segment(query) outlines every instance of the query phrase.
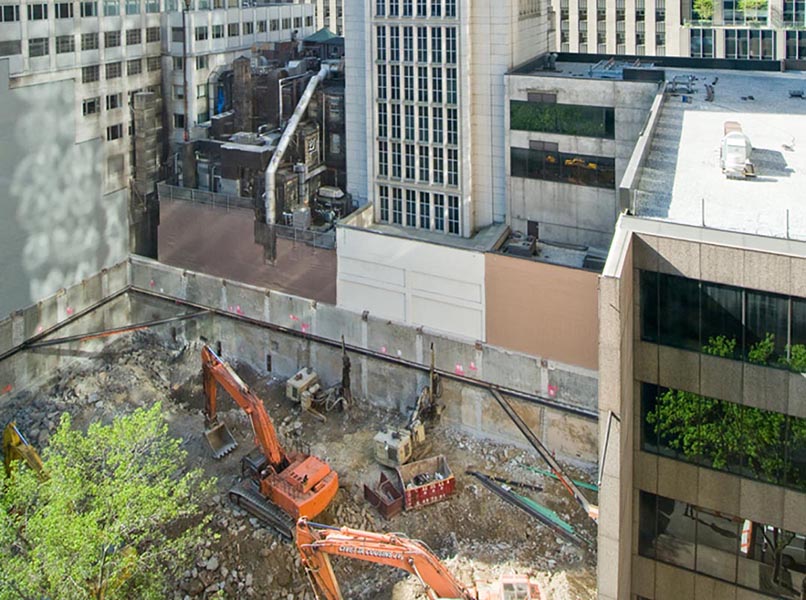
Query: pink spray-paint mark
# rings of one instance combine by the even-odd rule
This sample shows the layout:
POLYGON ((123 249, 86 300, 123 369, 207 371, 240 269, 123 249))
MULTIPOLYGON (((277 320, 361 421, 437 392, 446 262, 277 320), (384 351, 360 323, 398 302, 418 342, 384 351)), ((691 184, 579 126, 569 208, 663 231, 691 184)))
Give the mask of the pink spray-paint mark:
POLYGON ((39 325, 36 329, 36 333, 40 333, 44 330, 42 325, 39 325))
POLYGON ((289 315, 290 320, 294 321, 298 321, 299 319, 298 317, 292 314, 289 315))
POLYGON ((235 310, 236 314, 242 315, 243 313, 242 309, 241 309, 240 305, 236 305, 236 309, 235 310))
POLYGON ((469 369, 472 371, 477 371, 477 368, 474 361, 471 361, 469 365, 469 369))
POLYGON ((455 373, 459 375, 464 375, 464 369, 463 365, 457 363, 455 366, 455 373))
POLYGON ((154 280, 153 279, 149 281, 149 286, 153 288, 156 285, 154 280))
POLYGON ((301 323, 301 329, 303 332, 307 332, 310 327, 310 325, 306 323, 301 323))
POLYGON ((381 352, 385 354, 387 353, 387 349, 386 346, 382 346, 380 349, 381 352))
POLYGON ((553 385, 549 385, 548 388, 548 393, 550 397, 555 397, 557 393, 558 389, 557 386, 553 385))
POLYGON ((72 307, 67 307, 66 309, 66 313, 68 316, 72 315, 74 311, 72 307))

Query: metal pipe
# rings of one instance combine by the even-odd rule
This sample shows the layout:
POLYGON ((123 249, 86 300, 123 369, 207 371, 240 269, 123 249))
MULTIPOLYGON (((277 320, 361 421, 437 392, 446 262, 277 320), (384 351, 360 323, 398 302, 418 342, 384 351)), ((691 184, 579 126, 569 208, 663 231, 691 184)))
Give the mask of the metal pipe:
POLYGON ((601 462, 599 466, 599 474, 597 483, 597 487, 602 487, 603 471, 606 459, 610 436, 612 423, 615 419, 620 425, 621 421, 620 418, 613 411, 609 411, 605 438, 603 448, 603 452, 601 462))
POLYGON ((264 203, 266 223, 271 225, 275 224, 275 180, 277 171, 289 144, 298 126, 315 90, 320 82, 328 76, 330 69, 328 65, 322 65, 319 72, 311 78, 290 119, 274 152, 265 174, 265 190, 264 203))
POLYGON ((514 409, 498 391, 497 386, 489 385, 488 389, 495 399, 539 455, 550 467, 560 482, 576 500, 594 522, 598 522, 599 511, 597 506, 588 501, 576 484, 565 474, 562 468, 548 449, 528 426, 514 409))
POLYGON ((54 339, 24 344, 26 349, 32 349, 53 346, 78 341, 78 342, 125 333, 142 330, 161 325, 196 318, 210 313, 206 310, 201 310, 194 313, 182 315, 144 322, 120 327, 101 330, 54 339))
POLYGON ((75 313, 41 332, 36 334, 19 344, 1 353, 0 354, 0 362, 26 349, 28 345, 44 338, 58 330, 77 321, 79 319, 113 301, 132 290, 132 286, 128 285, 110 295, 98 302, 82 310, 75 313))
POLYGON ((284 86, 286 82, 298 79, 305 77, 309 75, 310 71, 306 71, 306 73, 290 76, 283 78, 278 79, 278 97, 279 101, 278 126, 282 127, 283 123, 283 96, 282 91, 284 86))
MULTIPOLYGON (((187 22, 187 12, 189 8, 190 0, 185 0, 183 7, 182 16, 183 46, 183 84, 184 124, 183 139, 186 144, 189 140, 189 101, 188 97, 189 93, 188 74, 188 45, 187 22)), ((184 176, 183 183, 184 185, 184 176)))
MULTIPOLYGON (((573 529, 567 530, 558 523, 554 521, 544 514, 535 509, 534 505, 538 504, 533 501, 529 502, 525 500, 519 495, 506 489, 502 486, 496 484, 491 478, 480 472, 472 470, 467 470, 466 473, 475 477, 486 488, 507 502, 519 508, 542 523, 567 540, 580 546, 591 546, 590 542, 576 533, 573 529)), ((566 526, 570 527, 567 523, 563 522, 566 526)))

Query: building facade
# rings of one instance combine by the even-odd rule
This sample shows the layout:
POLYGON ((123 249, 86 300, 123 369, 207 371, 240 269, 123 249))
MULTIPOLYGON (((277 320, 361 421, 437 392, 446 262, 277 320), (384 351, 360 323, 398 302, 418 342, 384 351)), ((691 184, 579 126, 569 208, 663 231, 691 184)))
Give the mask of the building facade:
POLYGON ((130 184, 135 177, 141 191, 152 185, 170 142, 183 140, 185 121, 192 136, 203 133, 194 127, 217 110, 212 97, 218 65, 228 64, 238 55, 250 55, 255 44, 301 39, 315 31, 313 5, 277 4, 246 6, 234 0, 191 0, 186 13, 187 37, 184 32, 181 0, 106 0, 50 2, 0 2, 0 87, 4 111, 4 150, 0 155, 0 180, 8 191, 0 208, 4 237, 3 255, 8 257, 1 276, 10 283, 0 311, 4 314, 81 280, 83 276, 119 261, 138 247, 131 217, 144 202, 142 196, 130 204, 130 184), (140 158, 155 164, 135 165, 135 140, 145 149, 140 158), (133 100, 138 92, 151 92, 148 100, 139 104, 133 100), (189 59, 185 88, 184 57, 189 59))
POLYGON ((801 598, 804 583, 806 526, 806 412, 802 354, 806 340, 806 243, 622 216, 599 288, 600 356, 599 402, 600 442, 608 448, 600 496, 599 561, 599 599, 728 598, 732 599, 801 598), (611 415, 617 416, 609 440, 605 441, 611 415))
POLYGON ((548 6, 537 1, 473 2, 466 0, 349 0, 346 25, 347 94, 350 99, 347 116, 348 178, 353 196, 375 206, 374 222, 465 237, 471 237, 479 228, 505 220, 504 109, 503 73, 548 47, 548 6))
POLYGON ((317 30, 326 28, 337 35, 342 36, 344 32, 344 0, 316 0, 315 4, 316 8, 316 24, 317 30))
POLYGON ((706 95, 682 101, 670 89, 653 108, 620 185, 619 199, 627 213, 620 217, 599 286, 599 422, 601 466, 598 588, 601 599, 727 598, 731 599, 802 598, 806 583, 806 391, 806 216, 801 200, 806 154, 782 148, 806 130, 806 109, 791 102, 787 92, 803 77, 792 72, 686 71, 709 84, 716 111, 706 95), (719 146, 732 123, 737 123, 754 147, 747 158, 755 177, 736 176, 720 167, 719 146))
POLYGON ((507 123, 508 223, 513 229, 540 240, 593 247, 607 252, 620 209, 616 190, 657 95, 663 93, 658 81, 629 79, 631 75, 664 79, 664 71, 649 69, 632 70, 620 64, 616 62, 611 69, 594 69, 592 64, 556 62, 556 72, 528 66, 507 75, 507 123))
POLYGON ((802 3, 795 0, 779 0, 744 2, 736 0, 685 2, 669 2, 665 0, 554 0, 556 24, 554 49, 561 52, 607 54, 773 60, 801 60, 806 58, 806 37, 803 32, 806 16, 802 3))
POLYGON ((235 59, 243 55, 250 56, 252 46, 295 40, 299 41, 316 31, 313 5, 284 3, 239 7, 235 2, 233 7, 219 10, 204 5, 186 13, 187 47, 183 45, 183 14, 179 10, 164 15, 165 53, 162 58, 162 68, 167 121, 170 142, 183 142, 186 126, 189 138, 206 137, 205 131, 197 126, 208 122, 211 116, 221 112, 216 83, 220 72, 229 68, 235 59), (185 97, 185 78, 187 78, 187 97, 185 97))

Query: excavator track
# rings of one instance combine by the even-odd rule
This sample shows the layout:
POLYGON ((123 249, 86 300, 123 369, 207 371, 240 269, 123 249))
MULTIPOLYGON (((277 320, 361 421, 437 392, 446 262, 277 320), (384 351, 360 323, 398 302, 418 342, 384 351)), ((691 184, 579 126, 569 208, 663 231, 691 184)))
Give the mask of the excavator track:
POLYGON ((250 480, 245 480, 229 490, 229 499, 236 505, 257 518, 276 531, 279 536, 285 541, 293 541, 295 523, 293 519, 274 504, 267 501, 256 488, 250 480))

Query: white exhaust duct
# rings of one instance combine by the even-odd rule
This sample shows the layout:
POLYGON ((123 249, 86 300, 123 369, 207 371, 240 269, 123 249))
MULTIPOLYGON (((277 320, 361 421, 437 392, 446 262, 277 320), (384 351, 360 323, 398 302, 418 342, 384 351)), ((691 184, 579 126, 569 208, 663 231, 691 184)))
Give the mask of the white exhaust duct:
POLYGON ((275 184, 276 173, 279 167, 289 143, 295 133, 298 126, 319 83, 329 75, 331 67, 324 63, 317 74, 311 78, 286 127, 265 173, 265 186, 264 205, 267 224, 275 224, 275 195, 276 191, 275 184))

